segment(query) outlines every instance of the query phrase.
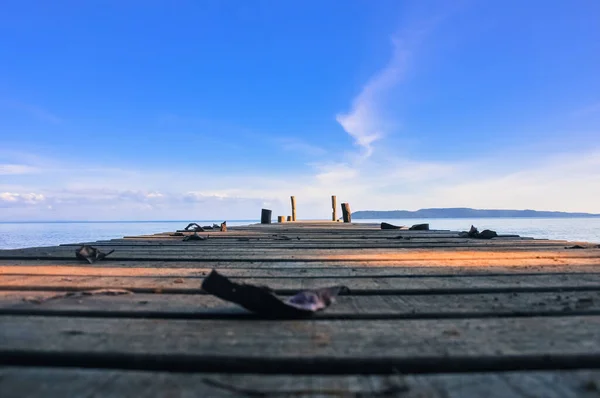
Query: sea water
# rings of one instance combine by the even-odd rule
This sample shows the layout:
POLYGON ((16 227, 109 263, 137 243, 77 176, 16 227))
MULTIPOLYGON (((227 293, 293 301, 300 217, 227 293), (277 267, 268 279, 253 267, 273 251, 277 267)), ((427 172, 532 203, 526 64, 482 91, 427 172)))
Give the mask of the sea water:
MULTIPOLYGON (((188 224, 184 221, 157 221, 137 222, 12 222, 0 223, 0 249, 8 249, 41 246, 51 246, 67 243, 75 243, 118 238, 129 235, 151 234, 182 229, 188 224)), ((408 226, 419 223, 429 223, 431 229, 442 229, 460 231, 468 230, 472 224, 480 230, 491 229, 501 234, 516 234, 527 237, 600 243, 600 218, 487 218, 459 219, 443 218, 441 219, 352 219, 358 223, 379 223, 383 221, 396 225, 408 226)), ((227 220, 227 226, 246 225, 258 222, 258 220, 227 220)), ((203 225, 220 224, 221 220, 197 221, 203 225)))
MULTIPOLYGON (((189 223, 184 221, 155 221, 141 222, 134 222, 0 222, 0 249, 9 249, 31 247, 53 246, 68 243, 77 243, 120 238, 127 236, 132 236, 154 234, 164 232, 172 232, 179 229, 184 229, 189 223)), ((227 226, 247 225, 258 221, 227 221, 227 226)), ((211 225, 215 223, 219 224, 224 220, 209 220, 207 221, 196 221, 201 225, 211 225)))

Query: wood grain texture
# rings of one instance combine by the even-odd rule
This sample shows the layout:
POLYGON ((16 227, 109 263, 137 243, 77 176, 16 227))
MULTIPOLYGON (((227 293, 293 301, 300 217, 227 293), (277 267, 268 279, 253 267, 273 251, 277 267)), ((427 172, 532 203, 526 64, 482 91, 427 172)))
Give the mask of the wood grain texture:
POLYGON ((177 263, 138 262, 134 263, 102 263, 91 266, 70 262, 20 260, 12 264, 0 261, 0 275, 15 275, 30 276, 34 275, 79 276, 145 276, 168 277, 204 277, 213 269, 218 269, 221 274, 232 277, 270 277, 275 278, 298 277, 330 278, 343 277, 401 277, 412 278, 421 276, 430 277, 483 276, 561 274, 600 274, 600 266, 588 265, 580 265, 576 267, 557 265, 535 266, 499 266, 491 267, 487 266, 455 267, 451 266, 439 267, 400 266, 392 267, 387 266, 353 267, 323 265, 319 267, 310 263, 311 267, 301 263, 294 267, 277 264, 249 264, 240 266, 240 263, 226 264, 218 264, 214 267, 179 267, 177 263))
POLYGON ((123 371, 88 369, 69 369, 4 367, 0 369, 0 392, 4 398, 59 397, 100 397, 104 398, 161 396, 170 398, 225 397, 279 397, 298 398, 307 397, 338 398, 342 397, 365 398, 401 397, 406 398, 455 398, 476 397, 499 398, 588 398, 597 397, 600 384, 600 372, 591 370, 567 371, 509 372, 498 374, 475 373, 471 374, 405 375, 377 376, 306 376, 243 374, 232 375, 216 373, 182 374, 162 372, 123 371))
MULTIPOLYGON (((299 250, 295 249, 283 250, 269 249, 220 251, 216 250, 142 250, 131 251, 117 250, 102 262, 121 261, 191 261, 195 262, 236 261, 241 262, 258 261, 271 262, 288 261, 316 261, 320 262, 329 261, 388 261, 417 263, 427 261, 431 262, 436 261, 442 262, 450 260, 455 262, 465 260, 476 260, 482 265, 500 260, 509 260, 518 264, 521 260, 539 263, 541 259, 556 261, 580 261, 584 259, 589 264, 600 264, 600 250, 596 249, 582 250, 559 250, 544 248, 503 249, 499 248, 492 250, 483 248, 480 250, 451 247, 443 250, 405 249, 364 249, 342 250, 299 250)), ((75 260, 73 251, 62 248, 47 248, 49 249, 19 250, 1 253, 0 259, 20 259, 75 260)))
MULTIPOLYGON (((594 292, 527 293, 510 293, 463 295, 363 296, 339 296, 335 303, 326 310, 315 315, 318 319, 416 319, 473 318, 509 316, 553 316, 600 315, 600 291, 594 292)), ((1 291, 0 296, 0 314, 47 315, 111 317, 138 317, 204 319, 214 319, 252 317, 248 311, 234 304, 226 302, 210 295, 191 295, 131 294, 114 296, 108 295, 67 295, 63 292, 49 291, 32 292, 28 291, 1 291)))
POLYGON ((242 226, 202 233, 211 237, 203 242, 186 242, 169 232, 90 243, 106 251, 113 248, 117 251, 101 262, 89 266, 74 259, 78 244, 0 251, 0 396, 35 396, 320 396, 386 396, 453 397, 476 396, 563 397, 598 396, 598 374, 600 367, 600 249, 582 242, 583 249, 565 249, 576 242, 508 237, 486 241, 460 238, 457 231, 382 231, 379 224, 298 221, 289 223, 242 226), (237 306, 204 293, 199 286, 212 268, 240 282, 271 286, 281 296, 307 289, 342 284, 349 286, 351 294, 338 297, 337 302, 312 318, 299 320, 264 320, 237 306), (129 295, 81 294, 84 289, 128 289, 129 295))
MULTIPOLYGON (((402 278, 378 277, 357 277, 313 278, 299 277, 277 278, 243 278, 233 277, 236 282, 258 285, 266 285, 277 292, 284 293, 293 293, 306 289, 313 289, 341 284, 350 288, 350 294, 396 294, 400 295, 421 293, 442 294, 462 293, 468 291, 475 293, 488 290, 492 292, 509 291, 526 291, 537 290, 541 291, 576 290, 600 290, 600 274, 559 274, 557 275, 539 275, 465 276, 449 278, 420 277, 402 278)), ((155 290, 172 293, 183 292, 201 294, 202 277, 186 277, 182 278, 143 276, 67 276, 69 277, 49 275, 40 276, 0 275, 0 290, 14 289, 23 290, 34 288, 38 290, 71 290, 113 288, 125 289, 137 292, 146 292, 155 290)))
POLYGON ((600 367, 600 316, 545 317, 472 319, 338 321, 322 320, 278 321, 248 320, 196 320, 105 318, 0 316, 0 364, 41 365, 127 368, 134 369, 278 373, 382 373, 393 372, 430 373, 454 371, 531 370, 600 367))
MULTIPOLYGON (((534 257, 503 258, 500 254, 494 257, 480 258, 465 258, 461 255, 456 258, 445 256, 429 258, 412 258, 397 260, 337 260, 289 261, 285 259, 274 261, 226 261, 162 260, 137 260, 133 261, 109 259, 91 265, 92 268, 148 268, 165 269, 169 268, 194 269, 214 268, 219 269, 315 269, 366 268, 395 268, 409 270, 413 269, 417 274, 422 270, 432 269, 443 270, 468 270, 468 272, 517 272, 521 270, 528 270, 544 272, 552 272, 556 270, 578 272, 579 269, 590 272, 600 269, 600 263, 597 259, 586 257, 579 258, 567 257, 556 257, 539 255, 534 257)), ((77 267, 86 266, 86 263, 72 259, 2 259, 0 263, 2 267, 21 266, 27 267, 46 266, 58 266, 77 267)))

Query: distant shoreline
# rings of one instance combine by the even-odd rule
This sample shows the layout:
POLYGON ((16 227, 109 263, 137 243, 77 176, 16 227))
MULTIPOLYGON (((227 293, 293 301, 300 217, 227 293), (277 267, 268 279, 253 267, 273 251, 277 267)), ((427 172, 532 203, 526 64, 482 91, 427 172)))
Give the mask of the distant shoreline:
MULTIPOLYGON (((115 223, 188 223, 192 220, 194 222, 222 222, 226 220, 222 219, 200 220, 196 219, 187 219, 185 220, 112 220, 108 221, 104 220, 92 221, 70 220, 51 220, 47 221, 43 220, 27 221, 0 221, 0 224, 35 224, 39 223, 50 224, 63 224, 68 223, 72 224, 77 223, 108 223, 106 224, 115 223)), ((228 220, 226 221, 233 222, 261 222, 257 219, 243 220, 245 219, 235 220, 228 220)))
POLYGON ((428 209, 421 209, 416 211, 398 210, 379 211, 375 210, 357 211, 352 213, 352 217, 356 219, 403 219, 448 218, 546 218, 599 218, 600 214, 575 212, 542 211, 528 210, 507 210, 485 209, 459 208, 430 208, 428 209))

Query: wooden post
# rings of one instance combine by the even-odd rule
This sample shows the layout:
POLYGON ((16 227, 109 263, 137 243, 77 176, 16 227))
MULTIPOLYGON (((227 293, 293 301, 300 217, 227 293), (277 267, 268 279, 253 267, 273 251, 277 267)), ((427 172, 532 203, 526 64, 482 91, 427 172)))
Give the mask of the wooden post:
POLYGON ((331 200, 332 198, 332 210, 333 208, 332 217, 332 221, 336 221, 337 219, 337 200, 335 195, 332 195, 331 200))
POLYGON ((271 217, 272 211, 268 209, 262 209, 261 214, 261 224, 270 224, 271 222, 271 217))
POLYGON ((296 221, 296 203, 295 196, 291 196, 292 215, 292 221, 296 221))
POLYGON ((292 217, 288 215, 287 218, 287 220, 288 222, 292 221, 292 217))
POLYGON ((278 216, 278 223, 282 223, 286 221, 286 216, 278 216))
POLYGON ((342 203, 341 206, 342 207, 343 219, 344 223, 351 223, 351 215, 350 204, 348 203, 342 203))

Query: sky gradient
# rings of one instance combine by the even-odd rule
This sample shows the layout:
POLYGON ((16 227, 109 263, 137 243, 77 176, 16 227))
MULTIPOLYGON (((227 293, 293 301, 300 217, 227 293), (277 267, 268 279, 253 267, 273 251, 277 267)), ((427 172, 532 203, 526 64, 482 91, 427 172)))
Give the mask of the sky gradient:
POLYGON ((271 208, 274 215, 289 215, 289 195, 297 196, 299 218, 325 218, 330 216, 330 194, 360 210, 417 209, 427 207, 462 207, 600 212, 600 2, 596 0, 552 1, 290 1, 45 1, 7 0, 0 3, 0 220, 97 220, 258 219, 261 207, 271 208))

